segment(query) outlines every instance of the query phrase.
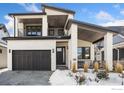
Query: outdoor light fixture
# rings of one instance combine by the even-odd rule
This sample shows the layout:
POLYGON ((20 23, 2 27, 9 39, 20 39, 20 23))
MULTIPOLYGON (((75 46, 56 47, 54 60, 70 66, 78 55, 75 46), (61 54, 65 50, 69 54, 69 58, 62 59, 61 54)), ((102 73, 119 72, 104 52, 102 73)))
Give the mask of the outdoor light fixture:
POLYGON ((11 53, 11 49, 9 49, 9 53, 11 53))
POLYGON ((52 53, 54 53, 54 49, 52 49, 52 53))

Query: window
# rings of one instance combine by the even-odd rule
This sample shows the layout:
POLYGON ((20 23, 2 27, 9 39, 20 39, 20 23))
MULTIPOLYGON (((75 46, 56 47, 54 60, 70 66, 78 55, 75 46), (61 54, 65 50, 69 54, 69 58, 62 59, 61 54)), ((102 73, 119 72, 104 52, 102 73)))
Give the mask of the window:
POLYGON ((54 29, 49 29, 49 36, 54 36, 54 29))
POLYGON ((50 35, 48 36, 63 36, 64 35, 64 31, 63 28, 49 28, 48 34, 50 35))
POLYGON ((42 26, 41 25, 39 26, 26 26, 26 35, 29 36, 41 36, 42 34, 42 26))
POLYGON ((63 36, 64 34, 64 33, 63 29, 58 29, 58 36, 63 36))
POLYGON ((2 54, 2 49, 0 49, 0 54, 2 54))
POLYGON ((90 47, 81 47, 79 48, 78 49, 78 59, 90 59, 90 47))

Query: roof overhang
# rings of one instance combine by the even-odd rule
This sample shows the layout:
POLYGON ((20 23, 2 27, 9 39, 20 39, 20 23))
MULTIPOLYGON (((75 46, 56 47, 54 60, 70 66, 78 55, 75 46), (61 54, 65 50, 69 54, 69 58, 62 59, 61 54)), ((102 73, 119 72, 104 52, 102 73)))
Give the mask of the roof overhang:
POLYGON ((74 11, 67 9, 57 7, 44 4, 42 4, 43 9, 42 9, 44 12, 44 8, 47 8, 60 11, 63 12, 74 14, 75 14, 75 11, 74 11))
POLYGON ((108 32, 115 34, 114 35, 118 33, 117 31, 113 30, 100 26, 96 25, 83 22, 82 22, 75 20, 69 20, 68 25, 67 23, 67 28, 68 30, 71 26, 71 24, 77 24, 78 26, 78 39, 83 40, 90 42, 95 43, 104 39, 104 35, 108 32))
POLYGON ((51 27, 59 27, 57 28, 61 27, 59 28, 64 28, 64 26, 65 26, 68 15, 48 15, 48 26, 51 27))

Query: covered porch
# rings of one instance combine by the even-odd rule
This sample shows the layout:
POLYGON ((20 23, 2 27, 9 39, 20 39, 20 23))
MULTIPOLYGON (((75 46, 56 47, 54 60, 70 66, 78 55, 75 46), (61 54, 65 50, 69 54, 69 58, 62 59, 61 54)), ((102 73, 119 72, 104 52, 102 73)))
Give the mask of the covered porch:
POLYGON ((68 60, 69 63, 68 68, 72 69, 71 68, 73 64, 76 64, 77 69, 78 68, 83 67, 81 63, 87 63, 88 63, 89 67, 95 60, 96 62, 95 55, 95 49, 96 43, 102 40, 105 42, 103 42, 104 50, 104 60, 108 65, 109 70, 113 70, 113 49, 112 51, 113 47, 113 35, 117 34, 117 32, 106 28, 104 27, 99 26, 87 23, 82 22, 75 20, 71 20, 68 22, 67 29, 69 29, 69 30, 68 34, 69 33, 71 34, 71 38, 68 43, 68 47, 69 47, 68 51, 69 55, 68 60), (81 64, 81 67, 80 65, 81 64))

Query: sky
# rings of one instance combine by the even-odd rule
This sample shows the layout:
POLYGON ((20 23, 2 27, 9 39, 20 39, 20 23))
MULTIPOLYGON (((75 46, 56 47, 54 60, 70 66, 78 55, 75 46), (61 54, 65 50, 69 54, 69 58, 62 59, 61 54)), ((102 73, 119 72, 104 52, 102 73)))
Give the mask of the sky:
MULTIPOLYGON (((75 17, 75 19, 81 21, 86 22, 103 26, 124 26, 124 6, 123 2, 122 4, 117 4, 111 3, 113 4, 109 3, 110 4, 102 3, 95 3, 97 4, 89 3, 79 3, 73 4, 69 3, 71 4, 63 3, 54 3, 50 4, 47 5, 57 6, 55 7, 57 7, 70 9, 76 12, 75 17)), ((30 3, 0 3, 0 11, 1 9, 0 16, 0 23, 1 23, 5 24, 11 36, 13 35, 13 19, 7 15, 10 13, 19 13, 36 12, 42 12, 41 8, 41 4, 39 3, 34 3, 36 4, 30 3)))

